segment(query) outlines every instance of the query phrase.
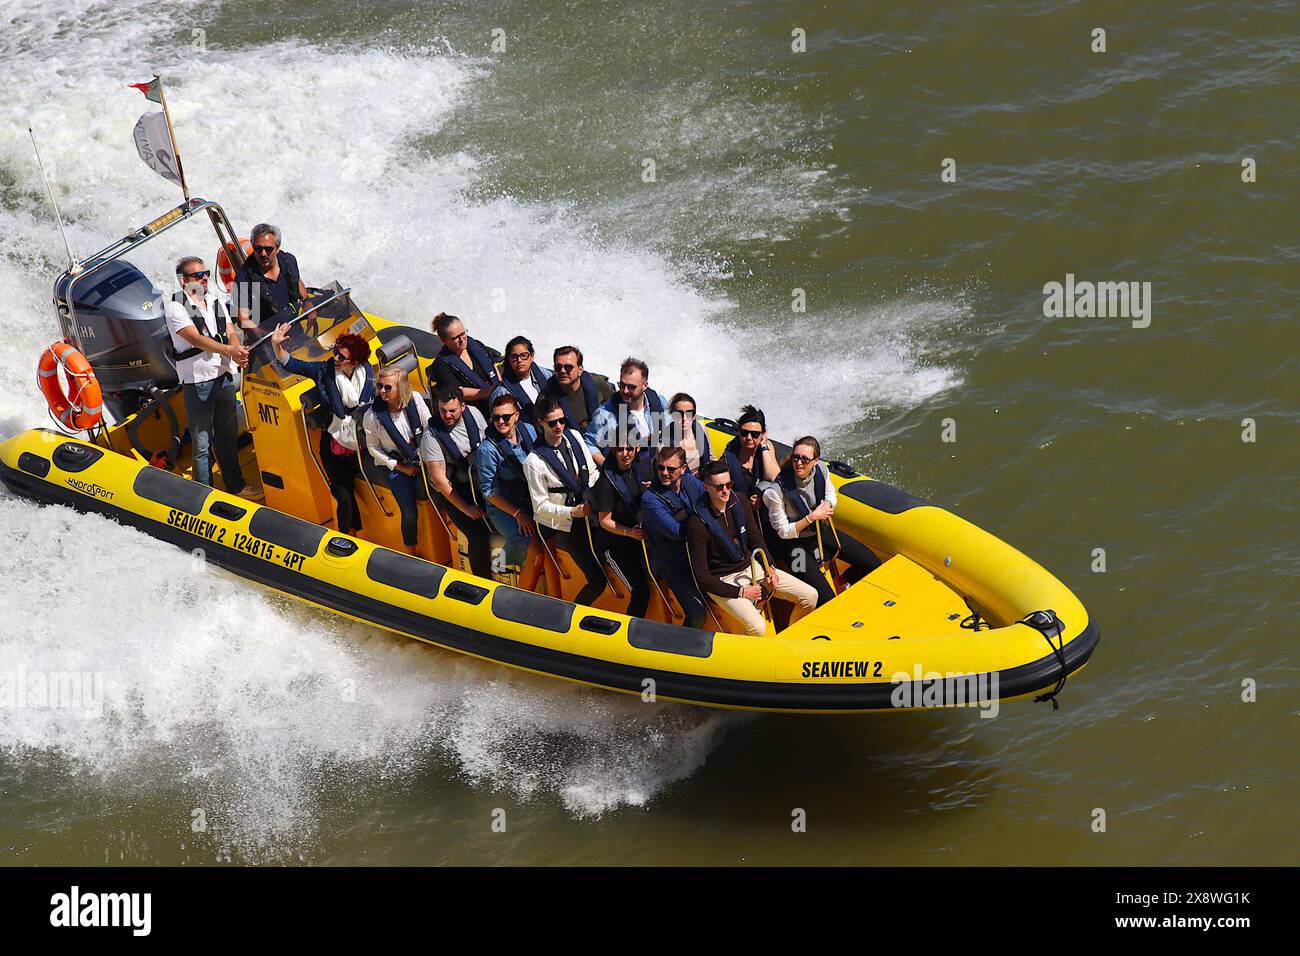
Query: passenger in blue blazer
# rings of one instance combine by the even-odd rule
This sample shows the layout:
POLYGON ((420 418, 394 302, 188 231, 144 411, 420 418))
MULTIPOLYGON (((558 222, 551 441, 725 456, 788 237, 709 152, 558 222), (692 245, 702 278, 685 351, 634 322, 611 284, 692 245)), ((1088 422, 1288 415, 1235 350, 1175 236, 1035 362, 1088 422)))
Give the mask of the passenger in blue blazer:
POLYGON ((329 423, 321 428, 320 459, 330 484, 330 490, 337 503, 337 528, 343 534, 355 534, 361 530, 362 522, 355 495, 355 482, 361 473, 358 455, 358 422, 362 413, 373 403, 375 391, 373 377, 369 366, 370 346, 362 336, 349 333, 338 336, 333 345, 333 357, 320 362, 308 362, 289 356, 284 347, 291 326, 287 323, 278 326, 271 338, 277 363, 288 373, 301 375, 315 382, 324 400, 324 406, 331 414, 329 423))

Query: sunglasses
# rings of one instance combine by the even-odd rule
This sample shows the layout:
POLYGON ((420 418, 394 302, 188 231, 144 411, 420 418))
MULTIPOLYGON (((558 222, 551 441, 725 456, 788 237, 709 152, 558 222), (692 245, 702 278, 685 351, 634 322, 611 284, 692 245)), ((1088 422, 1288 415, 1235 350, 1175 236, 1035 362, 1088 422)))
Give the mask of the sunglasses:
POLYGON ((577 366, 573 364, 563 363, 556 363, 554 366, 554 370, 558 373, 568 373, 573 371, 577 366))
POLYGON ((532 356, 534 353, 530 351, 517 353, 511 353, 508 357, 510 361, 521 361, 532 356))
POLYGON ((274 253, 277 247, 273 245, 271 246, 253 246, 254 251, 261 254, 269 255, 274 253))
POLYGON ((734 482, 729 481, 724 483, 711 483, 707 486, 718 491, 728 491, 733 488, 734 482))
POLYGON ((513 412, 506 414, 492 414, 490 417, 493 422, 500 422, 502 423, 507 422, 514 418, 517 412, 513 412))
POLYGON ((635 383, 620 382, 617 387, 621 391, 634 391, 639 385, 635 383))
POLYGON ((383 392, 394 390, 398 387, 392 384, 385 383, 376 385, 376 391, 383 392))
POLYGON ((184 279, 207 279, 210 275, 210 271, 201 271, 182 275, 184 279))
POLYGON ((746 438, 756 441, 760 439, 763 433, 761 430, 756 430, 740 429, 740 435, 746 438))
POLYGON ((565 423, 565 418, 558 418, 543 421, 545 425, 552 429, 557 429, 563 427, 565 423))
POLYGON ((808 456, 793 454, 790 457, 790 462, 798 464, 803 464, 810 463, 816 459, 808 456))
POLYGON ((468 335, 467 331, 463 331, 455 335, 447 335, 442 338, 443 342, 450 341, 458 341, 462 339, 466 339, 468 335))
POLYGON ((673 413, 682 416, 694 416, 697 411, 693 408, 688 409, 673 409, 673 413))
POLYGON ((354 362, 354 360, 342 349, 336 346, 332 350, 334 357, 345 362, 354 362))
POLYGON ((656 463, 655 467, 658 472, 668 473, 672 473, 683 467, 682 465, 668 465, 660 463, 656 463))

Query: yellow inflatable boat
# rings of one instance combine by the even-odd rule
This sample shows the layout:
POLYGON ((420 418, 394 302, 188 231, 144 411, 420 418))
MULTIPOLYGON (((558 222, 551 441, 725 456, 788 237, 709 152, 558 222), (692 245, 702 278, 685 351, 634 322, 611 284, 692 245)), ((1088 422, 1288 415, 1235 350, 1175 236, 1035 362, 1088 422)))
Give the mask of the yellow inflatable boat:
MULTIPOLYGON (((422 500, 416 555, 402 553, 397 504, 378 473, 357 484, 365 538, 334 531, 334 505, 316 451, 319 436, 312 413, 321 399, 312 382, 254 358, 242 381, 241 463, 247 478, 265 488, 264 506, 191 481, 181 391, 159 350, 162 322, 157 289, 123 257, 141 244, 201 213, 211 220, 223 245, 238 259, 239 241, 219 205, 196 198, 104 249, 55 283, 55 304, 67 342, 86 355, 116 423, 73 435, 58 429, 32 429, 0 443, 0 478, 17 495, 112 517, 240 575, 312 604, 431 644, 529 671, 656 699, 752 710, 821 713, 892 711, 947 706, 990 706, 1017 698, 1051 699, 1088 660, 1098 641, 1098 629, 1078 599, 1049 572, 999 538, 933 505, 835 462, 828 463, 839 495, 835 521, 884 559, 880 567, 792 625, 764 638, 749 637, 725 614, 716 632, 678 626, 674 608, 657 589, 645 619, 625 616, 626 596, 608 588, 593 607, 570 602, 583 578, 559 552, 560 571, 540 583, 550 594, 521 590, 507 573, 486 579, 469 574, 464 540, 422 500)), ((436 338, 358 311, 348 291, 336 287, 314 296, 292 353, 308 360, 326 355, 335 336, 349 331, 371 340, 377 362, 407 370, 414 387, 427 391, 436 338)), ((716 454, 735 433, 734 423, 703 419, 716 454)))

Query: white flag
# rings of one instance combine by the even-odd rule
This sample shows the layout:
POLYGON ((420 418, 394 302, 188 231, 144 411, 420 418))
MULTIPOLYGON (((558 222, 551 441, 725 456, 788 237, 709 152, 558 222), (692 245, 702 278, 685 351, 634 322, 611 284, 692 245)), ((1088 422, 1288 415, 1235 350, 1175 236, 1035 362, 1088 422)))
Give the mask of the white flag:
POLYGON ((133 134, 139 155, 146 165, 161 176, 171 182, 180 185, 181 181, 176 159, 164 114, 157 111, 151 111, 143 114, 136 123, 133 134))

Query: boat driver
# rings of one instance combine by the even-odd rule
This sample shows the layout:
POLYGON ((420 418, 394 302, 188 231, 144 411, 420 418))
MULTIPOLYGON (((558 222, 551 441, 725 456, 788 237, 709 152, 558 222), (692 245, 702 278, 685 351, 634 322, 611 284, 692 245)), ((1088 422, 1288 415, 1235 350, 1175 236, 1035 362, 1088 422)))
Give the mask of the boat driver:
POLYGON ((235 274, 234 288, 238 322, 241 328, 249 329, 261 326, 272 328, 271 319, 291 306, 297 306, 309 295, 301 277, 296 257, 281 250, 281 233, 279 227, 266 223, 259 223, 253 227, 251 235, 252 253, 235 274))

